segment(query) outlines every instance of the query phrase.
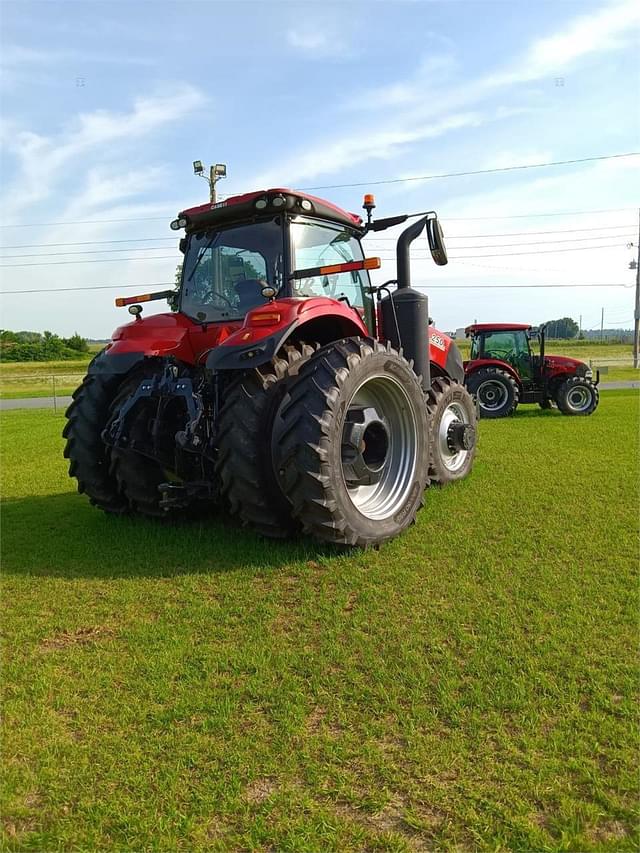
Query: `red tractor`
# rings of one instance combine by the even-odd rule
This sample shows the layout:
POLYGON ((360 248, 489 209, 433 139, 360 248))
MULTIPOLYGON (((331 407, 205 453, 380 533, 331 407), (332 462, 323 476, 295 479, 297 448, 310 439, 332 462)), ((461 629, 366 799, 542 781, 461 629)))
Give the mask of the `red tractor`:
POLYGON ((372 220, 373 197, 365 197, 366 220, 313 196, 282 188, 243 194, 183 211, 170 226, 186 232, 179 245, 184 257, 179 289, 115 300, 136 318, 116 330, 110 343, 94 359, 67 412, 65 456, 70 460, 70 474, 93 504, 110 513, 173 517, 224 507, 263 535, 280 537, 301 529, 327 542, 361 546, 376 545, 397 535, 415 519, 426 485, 462 479, 470 472, 475 452, 476 408, 464 384, 463 362, 456 344, 429 324, 427 296, 410 288, 410 245, 425 229, 434 262, 448 263, 439 222, 434 212, 372 220), (367 271, 380 266, 379 258, 364 259, 362 237, 402 223, 416 217, 397 241, 397 279, 373 288, 367 271), (172 312, 141 318, 143 301, 168 299, 172 312))
POLYGON ((599 372, 594 382, 591 368, 584 363, 569 357, 545 354, 545 325, 536 329, 526 324, 503 323, 472 324, 464 330, 471 339, 470 359, 464 363, 466 387, 477 399, 481 417, 488 418, 506 417, 514 413, 519 403, 538 403, 542 409, 549 409, 554 401, 562 413, 568 415, 591 415, 597 407, 599 400, 598 384, 599 372), (531 341, 537 341, 538 354, 531 348, 531 341))

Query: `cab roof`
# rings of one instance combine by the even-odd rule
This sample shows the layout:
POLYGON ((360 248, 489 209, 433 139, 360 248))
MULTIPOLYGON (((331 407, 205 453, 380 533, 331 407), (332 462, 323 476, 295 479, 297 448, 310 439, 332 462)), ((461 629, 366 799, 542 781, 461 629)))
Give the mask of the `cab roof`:
POLYGON ((360 230, 364 230, 362 217, 344 210, 326 200, 295 190, 284 188, 272 188, 229 197, 221 202, 204 204, 181 211, 178 217, 187 219, 186 231, 258 215, 285 212, 314 216, 336 222, 360 230), (266 204, 258 210, 255 205, 259 199, 264 199, 266 204), (285 200, 275 207, 272 202, 276 198, 285 200))
POLYGON ((481 324, 474 324, 470 325, 465 328, 465 332, 466 336, 477 333, 491 331, 508 331, 529 330, 533 327, 529 324, 507 323, 483 323, 481 324))

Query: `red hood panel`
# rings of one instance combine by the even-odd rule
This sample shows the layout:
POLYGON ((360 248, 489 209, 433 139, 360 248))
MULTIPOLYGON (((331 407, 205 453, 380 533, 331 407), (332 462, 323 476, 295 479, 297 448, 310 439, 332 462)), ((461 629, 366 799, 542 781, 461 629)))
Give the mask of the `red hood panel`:
POLYGON ((584 365, 584 362, 570 357, 565 356, 551 355, 545 354, 545 366, 552 369, 565 368, 570 368, 574 370, 579 366, 584 365))
POLYGON ((190 363, 195 363, 200 354, 219 344, 241 326, 241 322, 229 323, 214 323, 207 325, 198 324, 180 312, 154 315, 122 325, 115 330, 111 342, 106 349, 111 354, 130 352, 143 352, 149 356, 172 355, 181 360, 190 363))

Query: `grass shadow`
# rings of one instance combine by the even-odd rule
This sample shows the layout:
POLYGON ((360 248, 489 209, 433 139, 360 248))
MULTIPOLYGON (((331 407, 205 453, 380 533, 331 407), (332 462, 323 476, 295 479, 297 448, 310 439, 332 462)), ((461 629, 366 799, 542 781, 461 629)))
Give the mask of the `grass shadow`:
POLYGON ((109 516, 90 505, 84 496, 68 493, 3 500, 3 540, 2 545, 3 571, 8 574, 73 578, 166 577, 184 574, 209 573, 264 569, 276 570, 296 561, 339 556, 343 551, 329 545, 324 546, 304 537, 284 541, 264 539, 232 522, 227 515, 173 524, 136 517, 119 517, 109 516))

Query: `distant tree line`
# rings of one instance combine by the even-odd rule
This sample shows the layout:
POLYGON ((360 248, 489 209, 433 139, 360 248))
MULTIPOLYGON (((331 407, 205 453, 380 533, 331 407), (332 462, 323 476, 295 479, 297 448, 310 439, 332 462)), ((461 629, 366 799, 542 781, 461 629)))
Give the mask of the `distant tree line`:
POLYGON ((548 321, 546 324, 546 337, 550 339, 573 339, 579 334, 579 325, 571 318, 565 317, 557 320, 548 321))
POLYGON ((49 331, 42 333, 30 331, 20 331, 0 330, 0 360, 17 362, 34 361, 67 360, 76 359, 89 351, 88 341, 77 333, 68 338, 61 337, 49 331))

